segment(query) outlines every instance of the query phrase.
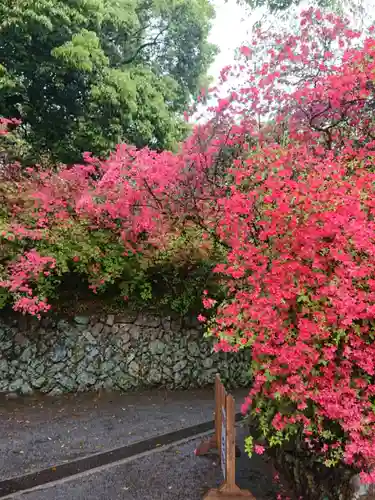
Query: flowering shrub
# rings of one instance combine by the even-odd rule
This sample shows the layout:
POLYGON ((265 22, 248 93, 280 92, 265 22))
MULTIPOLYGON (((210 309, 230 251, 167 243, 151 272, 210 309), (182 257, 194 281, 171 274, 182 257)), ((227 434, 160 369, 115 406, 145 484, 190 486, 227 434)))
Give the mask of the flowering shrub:
MULTIPOLYGON (((374 97, 375 38, 360 39, 360 34, 350 31, 345 21, 310 10, 302 15, 300 36, 282 36, 258 33, 254 46, 242 48, 242 54, 248 58, 266 45, 267 58, 256 74, 249 68, 248 86, 233 94, 225 103, 225 114, 239 113, 246 133, 258 138, 257 144, 235 162, 230 172, 232 176, 231 194, 218 200, 224 211, 217 232, 230 246, 227 262, 217 265, 216 271, 227 275, 230 280, 230 291, 211 322, 209 333, 218 338, 216 350, 231 351, 251 347, 254 384, 243 406, 243 413, 251 412, 269 446, 279 445, 293 436, 302 435, 305 447, 327 466, 334 466, 341 460, 362 471, 363 479, 370 482, 375 480, 371 467, 375 458, 375 189, 374 149, 375 145, 374 97), (263 115, 264 123, 254 119, 263 115)), ((252 451, 252 438, 247 441, 248 452, 252 451)))
MULTIPOLYGON (((13 300, 14 308, 33 314, 39 314, 47 310, 46 299, 57 298, 63 282, 73 273, 80 275, 94 293, 109 293, 126 301, 157 303, 182 314, 199 307, 203 288, 219 288, 212 281, 212 270, 225 251, 215 235, 216 206, 212 193, 224 192, 218 177, 212 169, 204 170, 205 154, 215 155, 215 148, 210 145, 210 153, 204 153, 198 144, 191 140, 184 144, 178 156, 168 152, 161 153, 120 145, 115 153, 105 162, 84 154, 85 164, 44 169, 39 167, 25 169, 18 178, 4 180, 0 189, 5 210, 0 226, 0 235, 3 251, 0 288, 7 292, 2 301, 13 300), (30 250, 42 258, 52 258, 54 268, 42 273, 35 259, 29 261, 30 250), (24 270, 22 287, 17 289, 13 284, 19 281, 18 273, 27 261, 35 270, 24 270), (207 216, 203 220, 202 209, 207 216)), ((203 141, 208 130, 202 130, 198 139, 203 141)))

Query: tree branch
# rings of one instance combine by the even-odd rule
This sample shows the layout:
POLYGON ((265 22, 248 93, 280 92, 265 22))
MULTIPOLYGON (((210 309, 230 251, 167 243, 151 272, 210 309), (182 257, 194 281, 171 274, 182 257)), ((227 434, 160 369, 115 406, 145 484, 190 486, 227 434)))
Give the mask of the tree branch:
POLYGON ((141 51, 148 47, 156 45, 158 40, 161 35, 169 29, 170 23, 168 23, 168 25, 164 28, 156 35, 152 41, 146 42, 139 46, 133 55, 124 61, 123 64, 129 64, 135 60, 141 51))

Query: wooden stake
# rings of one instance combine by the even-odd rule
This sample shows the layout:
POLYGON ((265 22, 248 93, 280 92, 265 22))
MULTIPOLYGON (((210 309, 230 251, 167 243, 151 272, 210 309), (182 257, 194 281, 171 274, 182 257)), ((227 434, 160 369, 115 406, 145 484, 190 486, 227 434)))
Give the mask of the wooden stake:
POLYGON ((232 489, 236 487, 235 478, 235 419, 234 420, 235 412, 235 405, 234 401, 233 396, 229 395, 226 398, 226 436, 227 446, 226 455, 227 453, 226 462, 226 483, 229 488, 232 489))
POLYGON ((221 439, 222 417, 222 412, 221 408, 225 397, 225 390, 221 382, 219 374, 216 374, 215 381, 215 413, 214 411, 215 419, 215 430, 213 435, 208 439, 203 440, 198 446, 195 451, 196 456, 206 455, 211 450, 215 449, 219 451, 221 446, 221 439))
POLYGON ((204 496, 204 500, 233 500, 237 498, 246 498, 255 500, 254 496, 248 490, 242 490, 236 485, 235 476, 235 465, 236 455, 235 451, 236 441, 235 416, 235 402, 233 396, 227 394, 218 374, 216 375, 215 384, 215 432, 210 441, 202 443, 200 447, 211 446, 218 449, 223 471, 224 480, 221 486, 217 489, 212 489, 204 496))

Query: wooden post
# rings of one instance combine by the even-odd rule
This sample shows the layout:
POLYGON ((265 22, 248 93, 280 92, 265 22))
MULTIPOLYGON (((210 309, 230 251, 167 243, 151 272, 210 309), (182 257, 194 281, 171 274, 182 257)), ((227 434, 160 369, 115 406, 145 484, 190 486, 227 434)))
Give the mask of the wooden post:
POLYGON ((212 489, 204 496, 204 500, 227 500, 239 498, 246 498, 256 500, 248 490, 242 490, 236 485, 235 476, 235 466, 236 454, 235 450, 236 442, 235 415, 235 402, 232 395, 228 395, 220 379, 218 374, 215 380, 215 432, 210 440, 202 443, 201 446, 212 447, 216 447, 219 452, 220 460, 224 477, 224 481, 218 489, 212 489))
POLYGON ((214 433, 209 439, 203 440, 195 450, 195 454, 198 456, 206 455, 208 453, 213 449, 220 450, 221 444, 222 413, 222 406, 224 401, 225 395, 225 390, 221 381, 218 373, 215 378, 215 410, 214 414, 215 422, 215 428, 214 433))
POLYGON ((226 484, 230 490, 231 489, 236 488, 235 477, 235 455, 234 451, 235 447, 235 424, 234 420, 235 412, 235 405, 233 397, 231 395, 227 395, 226 400, 226 433, 227 447, 226 454, 227 452, 226 463, 226 484))

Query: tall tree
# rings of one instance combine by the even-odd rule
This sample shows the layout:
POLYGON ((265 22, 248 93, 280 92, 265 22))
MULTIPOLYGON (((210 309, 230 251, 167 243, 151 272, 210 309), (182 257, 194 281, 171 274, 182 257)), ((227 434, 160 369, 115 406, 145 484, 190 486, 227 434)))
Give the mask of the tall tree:
POLYGON ((130 142, 140 147, 147 145, 157 148, 169 147, 183 136, 185 128, 181 115, 192 94, 196 92, 217 49, 206 41, 214 11, 208 0, 2 0, 0 7, 0 115, 22 119, 21 137, 29 146, 30 160, 39 160, 44 153, 62 162, 77 161, 84 150, 104 155, 120 141, 130 142))

